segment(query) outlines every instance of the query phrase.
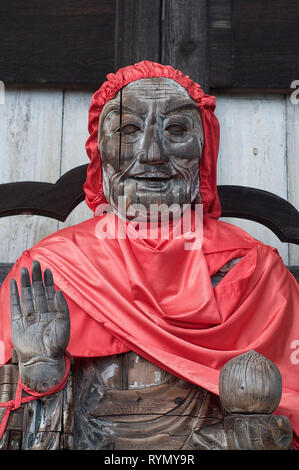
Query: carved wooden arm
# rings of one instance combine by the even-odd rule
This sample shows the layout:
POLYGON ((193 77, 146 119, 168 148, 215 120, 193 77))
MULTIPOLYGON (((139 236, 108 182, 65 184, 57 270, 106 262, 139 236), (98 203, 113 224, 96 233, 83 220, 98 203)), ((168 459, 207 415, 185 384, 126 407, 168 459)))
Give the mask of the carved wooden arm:
MULTIPOLYGON (((73 421, 74 417, 73 406, 72 372, 69 372, 68 381, 63 390, 48 397, 38 399, 28 403, 22 404, 20 408, 11 412, 2 438, 0 441, 0 450, 70 450, 74 448, 73 439, 73 421)), ((0 402, 4 402, 15 399, 19 372, 19 368, 18 359, 15 350, 13 350, 11 363, 4 365, 0 368, 0 402)), ((0 422, 6 409, 0 407, 0 422)))

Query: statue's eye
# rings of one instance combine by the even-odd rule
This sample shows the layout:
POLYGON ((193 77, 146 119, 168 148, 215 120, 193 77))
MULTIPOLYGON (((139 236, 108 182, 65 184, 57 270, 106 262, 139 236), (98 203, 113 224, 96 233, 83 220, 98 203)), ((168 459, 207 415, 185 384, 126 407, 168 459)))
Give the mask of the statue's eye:
POLYGON ((122 133, 126 135, 132 135, 140 131, 141 130, 140 127, 134 124, 128 124, 124 125, 118 130, 122 133))
POLYGON ((172 124, 170 125, 169 125, 164 129, 168 132, 172 134, 177 135, 183 134, 186 130, 185 128, 180 125, 176 124, 172 124))

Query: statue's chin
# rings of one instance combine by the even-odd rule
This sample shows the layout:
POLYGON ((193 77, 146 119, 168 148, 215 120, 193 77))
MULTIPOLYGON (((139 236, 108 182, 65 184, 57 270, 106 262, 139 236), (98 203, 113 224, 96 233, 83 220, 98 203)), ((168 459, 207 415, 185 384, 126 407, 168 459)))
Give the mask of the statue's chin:
POLYGON ((141 222, 151 221, 154 222, 161 222, 171 220, 179 219, 187 208, 190 207, 190 197, 186 198, 178 202, 172 202, 169 204, 161 199, 157 203, 157 200, 149 201, 148 199, 144 201, 140 200, 136 203, 136 199, 130 200, 122 198, 115 202, 114 201, 110 201, 114 211, 117 215, 119 217, 126 220, 133 220, 141 222))
POLYGON ((190 189, 193 186, 185 181, 177 181, 173 180, 166 184, 167 190, 163 187, 154 188, 156 182, 148 183, 149 189, 141 185, 123 184, 119 181, 114 183, 112 186, 104 188, 104 192, 107 199, 113 208, 114 212, 123 219, 141 221, 160 221, 180 218, 185 209, 197 200, 197 195, 199 194, 198 187, 190 189))

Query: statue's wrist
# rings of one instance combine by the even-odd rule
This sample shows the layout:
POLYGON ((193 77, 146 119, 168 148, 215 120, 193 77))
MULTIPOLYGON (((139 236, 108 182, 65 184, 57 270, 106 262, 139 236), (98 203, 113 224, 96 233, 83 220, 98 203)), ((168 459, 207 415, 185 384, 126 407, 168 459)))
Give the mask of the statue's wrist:
POLYGON ((62 358, 55 360, 50 360, 39 361, 33 362, 29 365, 25 363, 19 362, 19 368, 20 378, 21 382, 31 389, 36 391, 39 393, 43 393, 49 390, 62 380, 65 371, 65 360, 63 356, 62 358))

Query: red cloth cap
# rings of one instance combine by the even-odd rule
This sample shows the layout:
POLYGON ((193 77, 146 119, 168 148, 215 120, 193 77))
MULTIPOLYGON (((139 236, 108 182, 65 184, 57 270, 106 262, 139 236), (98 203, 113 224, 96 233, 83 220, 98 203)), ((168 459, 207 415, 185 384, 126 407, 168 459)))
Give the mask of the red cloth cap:
POLYGON ((132 66, 128 66, 120 69, 114 74, 108 74, 107 79, 93 96, 89 112, 89 130, 90 136, 86 143, 86 148, 90 161, 87 172, 87 178, 84 187, 87 205, 95 212, 97 206, 107 202, 103 193, 101 157, 98 147, 98 134, 99 118, 104 105, 116 95, 120 89, 132 82, 143 79, 157 77, 171 78, 185 88, 200 110, 204 132, 204 145, 200 168, 200 189, 204 211, 214 218, 219 218, 221 210, 217 192, 217 159, 219 144, 219 124, 214 112, 216 102, 215 97, 205 94, 201 87, 181 72, 171 67, 148 61, 143 61, 132 66))

